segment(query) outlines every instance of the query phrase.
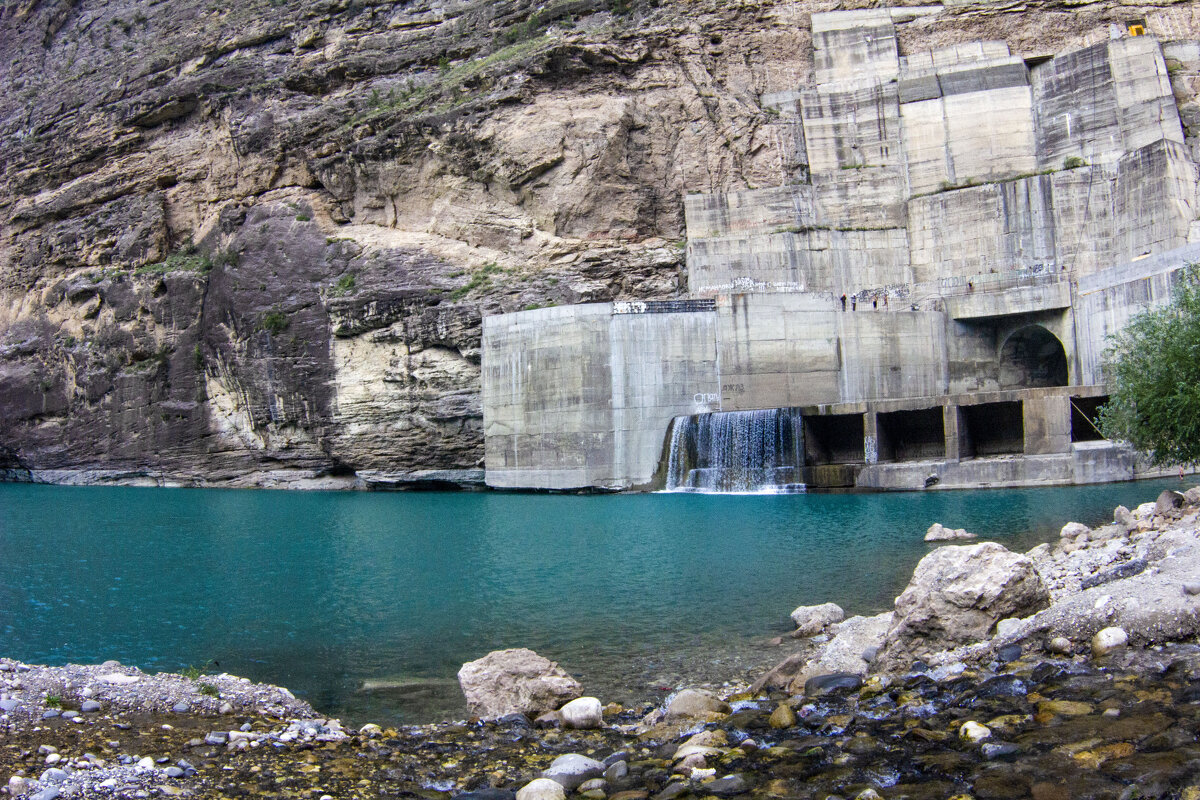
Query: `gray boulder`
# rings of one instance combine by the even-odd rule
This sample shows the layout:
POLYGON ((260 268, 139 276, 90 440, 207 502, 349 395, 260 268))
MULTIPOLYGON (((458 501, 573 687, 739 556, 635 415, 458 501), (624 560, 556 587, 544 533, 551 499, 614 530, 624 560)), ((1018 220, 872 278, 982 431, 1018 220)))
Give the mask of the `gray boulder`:
POLYGON ((458 680, 471 711, 483 719, 494 719, 514 713, 522 713, 533 718, 582 695, 582 686, 556 664, 528 649, 518 648, 491 652, 482 658, 465 664, 458 672, 458 680))
POLYGON ((841 622, 845 617, 843 609, 835 603, 825 603, 819 605, 798 607, 789 615, 797 627, 791 636, 798 637, 812 637, 822 632, 831 624, 841 622))
POLYGON ((1162 491, 1156 500, 1155 505, 1155 513, 1162 515, 1168 515, 1183 507, 1185 503, 1185 498, 1183 494, 1172 490, 1167 489, 1162 491))
POLYGON ((1029 558, 1009 551, 999 544, 989 542, 970 546, 949 546, 938 549, 921 559, 907 588, 895 601, 895 615, 878 660, 883 670, 906 669, 911 661, 939 651, 984 640, 999 620, 1009 617, 1024 617, 1049 606, 1049 593, 1029 558))

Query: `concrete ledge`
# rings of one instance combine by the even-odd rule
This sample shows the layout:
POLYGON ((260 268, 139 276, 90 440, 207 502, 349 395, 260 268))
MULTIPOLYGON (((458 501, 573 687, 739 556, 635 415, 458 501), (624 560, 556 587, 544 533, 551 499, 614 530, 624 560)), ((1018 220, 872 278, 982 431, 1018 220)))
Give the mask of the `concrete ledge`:
POLYGON ((946 308, 951 317, 957 320, 991 318, 1068 308, 1071 304, 1070 282, 1065 280, 1060 282, 1030 286, 1021 286, 993 292, 980 291, 946 298, 946 308))

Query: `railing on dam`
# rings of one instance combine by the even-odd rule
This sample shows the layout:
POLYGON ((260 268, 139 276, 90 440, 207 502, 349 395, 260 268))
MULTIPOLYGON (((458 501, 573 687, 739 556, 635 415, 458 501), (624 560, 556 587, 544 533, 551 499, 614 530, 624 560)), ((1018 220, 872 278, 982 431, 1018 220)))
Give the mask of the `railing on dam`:
POLYGON ((619 301, 613 303, 613 314, 682 313, 716 311, 716 302, 714 298, 698 298, 696 299, 685 299, 649 301, 619 301))

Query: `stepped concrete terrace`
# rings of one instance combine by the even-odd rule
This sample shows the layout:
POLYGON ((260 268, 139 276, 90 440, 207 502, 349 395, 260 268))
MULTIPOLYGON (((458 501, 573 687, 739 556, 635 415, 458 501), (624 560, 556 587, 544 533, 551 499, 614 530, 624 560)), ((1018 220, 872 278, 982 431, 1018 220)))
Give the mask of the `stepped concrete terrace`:
MULTIPOLYGON (((688 297, 674 301, 577 305, 488 317, 483 326, 483 394, 487 483, 493 487, 561 490, 658 488, 663 483, 665 443, 673 418, 714 412, 798 408, 803 419, 803 477, 808 486, 904 489, 1061 484, 1122 480, 1150 474, 1131 451, 1099 435, 1095 418, 1105 396, 1102 356, 1108 338, 1141 309, 1169 300, 1176 271, 1200 257, 1195 143, 1185 139, 1160 41, 1116 28, 1101 31, 1086 49, 1054 55, 1012 53, 1003 41, 975 42, 923 53, 899 53, 895 29, 916 20, 936 25, 940 6, 813 14, 815 83, 764 95, 764 107, 795 125, 793 163, 806 182, 686 197, 688 297)), ((1166 47, 1194 51, 1196 42, 1173 42, 1166 47)))

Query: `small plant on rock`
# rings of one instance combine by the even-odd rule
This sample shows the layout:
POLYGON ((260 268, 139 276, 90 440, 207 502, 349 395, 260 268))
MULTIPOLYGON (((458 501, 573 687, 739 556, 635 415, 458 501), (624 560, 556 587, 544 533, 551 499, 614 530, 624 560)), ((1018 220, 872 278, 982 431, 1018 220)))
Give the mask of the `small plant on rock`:
POLYGON ((217 687, 210 683, 202 682, 198 684, 197 690, 202 695, 214 697, 219 697, 220 693, 217 687))

